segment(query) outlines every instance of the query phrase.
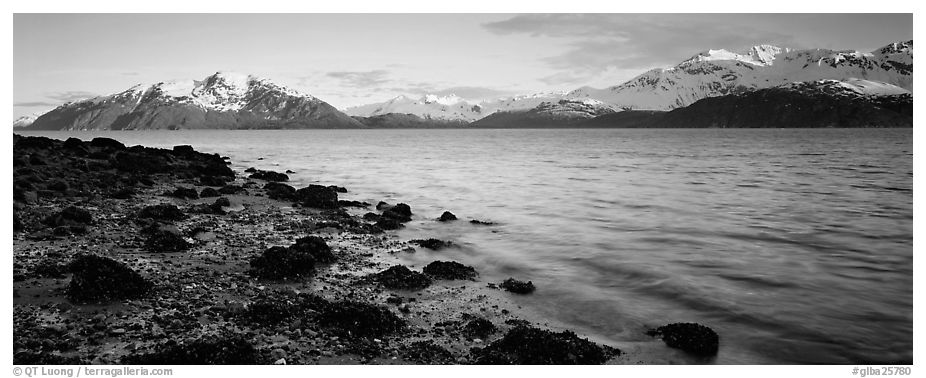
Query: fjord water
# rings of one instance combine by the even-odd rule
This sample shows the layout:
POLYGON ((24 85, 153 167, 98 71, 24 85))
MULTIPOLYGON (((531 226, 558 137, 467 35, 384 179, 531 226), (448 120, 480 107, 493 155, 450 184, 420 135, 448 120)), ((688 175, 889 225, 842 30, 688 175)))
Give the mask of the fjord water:
POLYGON ((294 187, 315 183, 348 187, 347 199, 410 203, 416 218, 399 238, 432 237, 454 241, 460 248, 399 255, 417 268, 435 259, 459 261, 477 268, 485 282, 498 282, 509 276, 533 281, 539 289, 533 295, 514 298, 521 309, 550 319, 549 324, 565 327, 632 352, 644 353, 655 345, 643 330, 671 322, 698 322, 714 328, 722 339, 716 363, 883 363, 912 361, 913 330, 912 129, 704 129, 700 130, 349 130, 42 133, 55 138, 108 136, 128 144, 165 147, 187 143, 200 150, 229 156, 238 172, 248 167, 297 171, 291 175, 294 187), (444 209, 454 212, 462 221, 447 223, 434 222, 444 209), (495 226, 470 225, 469 218, 498 222, 495 226))

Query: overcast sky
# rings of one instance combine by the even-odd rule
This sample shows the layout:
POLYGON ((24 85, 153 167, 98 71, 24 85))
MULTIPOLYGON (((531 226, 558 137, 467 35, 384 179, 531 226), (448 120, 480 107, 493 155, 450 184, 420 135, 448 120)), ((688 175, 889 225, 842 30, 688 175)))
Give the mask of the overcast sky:
POLYGON ((604 87, 618 84, 650 68, 670 66, 708 48, 742 49, 761 43, 797 48, 812 47, 869 51, 894 41, 913 39, 913 19, 911 14, 746 14, 589 14, 585 15, 423 14, 64 14, 14 14, 14 116, 46 111, 67 101, 120 91, 138 83, 152 83, 177 79, 200 79, 220 70, 254 74, 319 97, 339 108, 382 101, 400 94, 455 93, 470 100, 554 90, 569 90, 586 85, 604 87))

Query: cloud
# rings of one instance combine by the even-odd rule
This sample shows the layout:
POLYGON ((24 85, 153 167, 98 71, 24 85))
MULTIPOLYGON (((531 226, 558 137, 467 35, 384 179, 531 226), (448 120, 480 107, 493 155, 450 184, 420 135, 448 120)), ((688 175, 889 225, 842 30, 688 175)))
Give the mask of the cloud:
POLYGON ((35 101, 33 102, 14 102, 14 106, 17 107, 51 107, 60 105, 60 103, 45 102, 39 101, 35 101))
POLYGON ((371 71, 345 71, 329 72, 325 75, 332 78, 339 79, 342 85, 358 88, 364 88, 378 86, 391 81, 387 77, 390 73, 385 70, 373 70, 371 71))
POLYGON ((49 92, 44 94, 45 97, 54 100, 61 102, 68 102, 86 99, 98 96, 96 93, 84 91, 65 91, 63 92, 49 92))
MULTIPOLYGON (((723 14, 527 14, 496 22, 487 23, 482 26, 489 31, 499 35, 510 35, 523 34, 540 38, 550 38, 565 43, 566 50, 543 60, 553 68, 571 72, 574 77, 602 72, 610 68, 625 69, 644 69, 675 64, 701 51, 711 48, 740 49, 762 43, 791 45, 794 37, 776 31, 764 30, 751 26, 743 15, 723 14)), ((547 82, 564 81, 568 76, 554 76, 545 78, 547 82)))

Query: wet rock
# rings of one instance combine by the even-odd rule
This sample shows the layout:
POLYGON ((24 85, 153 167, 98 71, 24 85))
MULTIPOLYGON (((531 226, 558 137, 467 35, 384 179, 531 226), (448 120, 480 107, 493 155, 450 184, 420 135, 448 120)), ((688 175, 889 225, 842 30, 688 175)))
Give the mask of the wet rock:
POLYGON ((387 209, 383 211, 382 216, 386 218, 392 219, 401 222, 407 222, 411 220, 412 213, 410 207, 406 204, 400 203, 387 209))
POLYGON ((689 353, 700 356, 712 356, 717 354, 719 343, 719 335, 709 327, 695 323, 674 323, 653 329, 648 330, 647 334, 654 337, 659 336, 670 347, 680 349, 689 353))
POLYGON ((297 241, 290 248, 301 253, 307 253, 311 255, 317 263, 331 263, 337 260, 330 248, 322 238, 317 236, 307 236, 296 240, 297 241))
POLYGON ((294 195, 294 198, 296 202, 303 206, 315 208, 328 209, 333 209, 339 206, 337 193, 327 187, 319 185, 309 185, 308 187, 297 190, 294 195))
POLYGON ((370 206, 371 206, 371 204, 366 202, 351 200, 339 200, 338 202, 340 207, 349 207, 366 208, 370 206))
POLYGON ((475 278, 477 274, 476 270, 472 267, 467 266, 457 262, 449 261, 434 261, 423 268, 424 273, 436 279, 451 280, 471 280, 475 278))
POLYGON ((84 142, 78 138, 70 137, 68 139, 64 141, 63 146, 63 147, 67 149, 71 149, 84 148, 84 142))
POLYGON ((620 354, 619 350, 605 346, 600 346, 585 339, 578 338, 576 334, 570 331, 565 331, 557 333, 532 327, 519 326, 512 329, 502 338, 475 353, 475 364, 496 364, 536 365, 543 364, 566 365, 583 364, 581 365, 601 364, 620 354))
POLYGON ((47 149, 55 146, 56 141, 50 138, 38 136, 33 137, 27 136, 20 136, 19 140, 14 140, 14 149, 47 149))
POLYGON ((243 171, 246 173, 256 173, 258 170, 254 167, 250 167, 246 169, 243 171))
POLYGON ((365 220, 372 221, 377 221, 381 219, 381 215, 371 212, 367 212, 361 217, 365 220))
POLYGON ((70 206, 56 214, 50 215, 43 220, 44 224, 51 227, 68 226, 84 226, 92 223, 92 216, 88 211, 74 206, 70 206))
POLYGON ((451 352, 445 348, 436 344, 432 341, 417 341, 404 348, 402 352, 402 357, 407 360, 422 364, 451 364, 455 361, 451 352))
POLYGON ((508 278, 498 286, 510 292, 518 294, 529 294, 535 291, 535 287, 531 281, 525 282, 517 280, 513 278, 508 278))
POLYGON ((195 151, 192 146, 188 145, 177 145, 172 148, 172 152, 177 155, 191 155, 195 153, 195 151))
POLYGON ((126 265, 113 259, 91 254, 80 254, 70 263, 70 269, 73 274, 67 289, 67 294, 70 299, 81 302, 86 301, 124 299, 138 298, 148 293, 152 286, 150 282, 126 265))
POLYGON ((381 272, 367 276, 372 280, 378 282, 385 287, 390 289, 413 290, 419 290, 428 287, 431 283, 431 279, 427 276, 421 273, 415 272, 402 265, 395 265, 381 272))
POLYGON ((124 151, 116 153, 112 158, 112 165, 121 171, 128 172, 149 174, 158 173, 167 173, 171 171, 173 167, 165 156, 145 153, 124 151))
POLYGON ((176 189, 169 195, 176 198, 187 199, 198 199, 199 195, 194 188, 187 188, 181 187, 176 189))
POLYGON ((304 293, 297 294, 291 291, 281 290, 274 290, 259 294, 243 311, 234 315, 245 321, 262 326, 272 326, 296 320, 300 322, 320 310, 329 306, 330 302, 316 295, 304 293))
POLYGON ((448 211, 446 211, 442 213, 442 214, 438 219, 438 221, 445 222, 450 221, 454 221, 458 219, 454 214, 448 211))
POLYGON ((382 230, 394 230, 399 229, 405 227, 402 223, 393 219, 380 219, 373 225, 382 230))
POLYGON ((258 170, 250 175, 249 174, 249 178, 258 179, 266 181, 279 182, 284 182, 290 180, 287 174, 266 170, 258 170))
POLYGON ((185 216, 181 210, 174 205, 170 204, 159 204, 155 205, 147 206, 138 212, 138 217, 151 219, 171 221, 181 220, 185 218, 185 216))
POLYGON ((417 245, 426 248, 434 250, 439 250, 453 245, 452 242, 430 238, 428 239, 414 239, 409 241, 409 243, 417 245))
POLYGON ((405 322, 386 307, 361 302, 349 301, 342 302, 332 302, 328 305, 320 309, 317 318, 319 325, 332 328, 340 334, 351 337, 378 337, 394 333, 404 328, 405 322))
POLYGON ((123 150, 127 147, 122 143, 116 140, 109 138, 102 137, 98 137, 92 139, 89 144, 93 147, 116 150, 123 150))
POLYGON ((315 261, 311 254, 284 247, 275 246, 266 250, 260 255, 251 259, 249 274, 255 277, 262 279, 279 280, 291 278, 297 278, 310 275, 314 272, 315 261))
POLYGON ((329 185, 328 188, 338 193, 348 193, 348 190, 344 187, 333 185, 329 185))
POLYGON ((222 187, 218 190, 219 193, 228 195, 232 195, 244 192, 246 191, 244 188, 238 185, 229 184, 222 187))
POLYGON ((477 317, 469 321, 463 328, 463 333, 466 337, 485 339, 495 332, 497 328, 492 322, 481 317, 477 317))
POLYGON ((281 183, 275 182, 269 182, 263 187, 266 193, 269 198, 279 200, 288 200, 293 201, 295 198, 296 189, 289 185, 281 183))
POLYGON ((145 249, 152 252, 179 252, 189 249, 192 245, 179 235, 175 233, 162 230, 157 230, 148 236, 145 242, 145 249))
POLYGON ((383 201, 379 201, 376 206, 376 210, 383 210, 391 207, 393 206, 383 201))
POLYGON ((223 176, 201 176, 199 181, 200 185, 216 187, 220 187, 226 185, 230 178, 223 176))
POLYGON ((488 226, 497 224, 495 222, 485 221, 483 221, 474 219, 469 221, 471 222, 469 223, 476 225, 484 225, 488 226))
POLYGON ((159 365, 242 365, 258 363, 258 352, 245 336, 237 335, 209 335, 188 343, 180 344, 170 341, 158 348, 155 352, 144 354, 130 355, 122 358, 121 363, 126 364, 159 365))
POLYGON ((220 196, 220 194, 217 190, 213 188, 208 187, 203 189, 202 190, 199 194, 200 199, 201 198, 205 198, 216 197, 220 196))

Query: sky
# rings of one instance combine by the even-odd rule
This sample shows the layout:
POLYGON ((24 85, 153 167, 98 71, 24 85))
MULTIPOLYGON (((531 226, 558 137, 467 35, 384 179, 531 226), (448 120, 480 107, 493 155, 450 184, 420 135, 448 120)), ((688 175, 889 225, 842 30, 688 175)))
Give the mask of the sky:
POLYGON ((201 79, 218 71, 250 73, 315 96, 339 108, 384 101, 397 95, 454 94, 475 101, 503 96, 575 89, 584 85, 601 88, 619 84, 649 69, 671 66, 706 49, 741 50, 760 43, 791 47, 870 51, 894 41, 913 39, 913 14, 296 14, 17 14, 13 18, 13 85, 14 117, 47 111, 65 102, 122 91, 136 84, 185 79, 201 79))

